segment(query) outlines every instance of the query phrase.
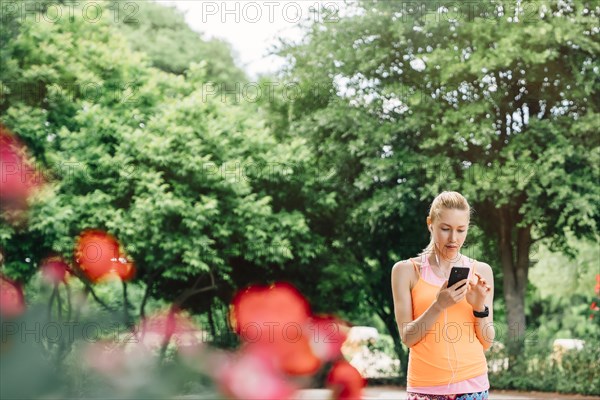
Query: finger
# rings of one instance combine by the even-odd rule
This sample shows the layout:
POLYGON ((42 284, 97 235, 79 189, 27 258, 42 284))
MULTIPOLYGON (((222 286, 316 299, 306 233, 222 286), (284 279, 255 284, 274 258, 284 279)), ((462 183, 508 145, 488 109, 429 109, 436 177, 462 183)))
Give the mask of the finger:
POLYGON ((451 287, 455 289, 453 290, 456 290, 463 285, 466 285, 468 281, 468 279, 464 279, 457 282, 452 286, 451 287))
POLYGON ((464 293, 457 295, 457 296, 455 300, 456 301, 458 302, 463 300, 466 297, 466 293, 464 293))

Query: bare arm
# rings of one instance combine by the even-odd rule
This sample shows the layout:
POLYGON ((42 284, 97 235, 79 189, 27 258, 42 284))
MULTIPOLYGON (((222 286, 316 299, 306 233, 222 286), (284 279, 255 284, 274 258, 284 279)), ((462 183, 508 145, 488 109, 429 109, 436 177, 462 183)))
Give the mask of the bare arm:
MULTIPOLYGON (((396 263, 393 267, 391 275, 391 281, 394 304, 395 317, 402 342, 409 348, 416 344, 426 336, 427 332, 432 330, 442 311, 447 307, 459 301, 463 298, 466 293, 466 287, 455 291, 446 290, 447 281, 441 289, 436 299, 421 316, 413 321, 410 280, 414 273, 414 268, 410 261, 396 263)), ((456 287, 466 283, 466 279, 455 284, 456 287)))
POLYGON ((483 346, 484 350, 488 350, 494 342, 495 336, 495 330, 493 324, 493 311, 494 285, 493 272, 491 268, 488 264, 479 262, 477 266, 477 274, 480 278, 481 284, 489 286, 491 290, 488 291, 484 303, 472 305, 475 311, 483 311, 486 305, 489 309, 489 313, 488 317, 475 319, 475 332, 478 339, 483 346))

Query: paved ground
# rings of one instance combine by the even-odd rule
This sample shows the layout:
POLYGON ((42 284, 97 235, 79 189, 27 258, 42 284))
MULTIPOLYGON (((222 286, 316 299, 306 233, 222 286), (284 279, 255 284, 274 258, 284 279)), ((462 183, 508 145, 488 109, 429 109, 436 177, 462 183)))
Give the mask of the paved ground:
MULTIPOLYGON (((563 395, 555 393, 535 392, 520 392, 492 391, 490 394, 490 400, 520 400, 543 399, 552 400, 557 399, 561 400, 565 399, 574 400, 599 400, 600 397, 593 397, 577 395, 563 395)), ((400 388, 388 387, 370 387, 365 389, 365 395, 362 400, 406 400, 406 391, 400 388)), ((330 399, 330 392, 326 389, 309 389, 302 390, 296 400, 321 400, 330 399)))

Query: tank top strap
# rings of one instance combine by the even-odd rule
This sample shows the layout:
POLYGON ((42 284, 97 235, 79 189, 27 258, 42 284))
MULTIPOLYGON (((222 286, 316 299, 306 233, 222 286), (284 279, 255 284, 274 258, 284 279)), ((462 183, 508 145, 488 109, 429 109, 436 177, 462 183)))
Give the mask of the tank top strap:
POLYGON ((407 259, 413 264, 413 266, 419 277, 421 277, 421 274, 419 268, 412 258, 407 259))
POLYGON ((431 279, 430 276, 430 270, 431 268, 429 262, 429 258, 426 254, 422 254, 421 259, 421 266, 422 274, 425 280, 428 281, 431 279))
POLYGON ((422 253, 421 258, 422 267, 425 268, 429 267, 429 260, 427 256, 427 254, 423 254, 422 253))

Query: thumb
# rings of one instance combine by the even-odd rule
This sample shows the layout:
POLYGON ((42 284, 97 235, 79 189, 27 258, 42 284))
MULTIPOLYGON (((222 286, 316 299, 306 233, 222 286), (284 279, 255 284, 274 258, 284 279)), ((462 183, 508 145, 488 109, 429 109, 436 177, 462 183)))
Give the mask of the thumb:
POLYGON ((446 289, 448 286, 448 280, 444 281, 443 286, 442 284, 441 290, 446 289))

